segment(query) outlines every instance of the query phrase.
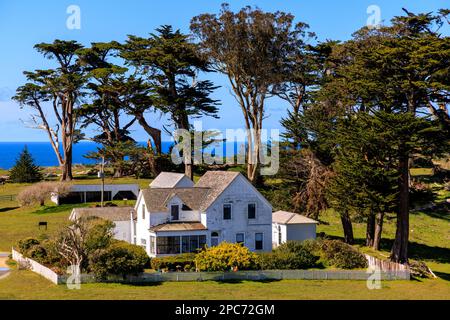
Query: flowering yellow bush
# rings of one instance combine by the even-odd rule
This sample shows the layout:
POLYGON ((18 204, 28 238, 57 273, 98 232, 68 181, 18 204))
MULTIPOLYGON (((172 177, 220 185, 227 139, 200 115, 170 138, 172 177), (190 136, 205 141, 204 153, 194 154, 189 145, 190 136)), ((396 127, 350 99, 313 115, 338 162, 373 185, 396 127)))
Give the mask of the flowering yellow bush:
POLYGON ((240 244, 223 242, 218 245, 219 246, 210 247, 196 255, 195 260, 196 266, 199 271, 221 271, 244 270, 254 269, 257 268, 258 262, 257 264, 258 257, 255 253, 251 252, 248 248, 240 244))

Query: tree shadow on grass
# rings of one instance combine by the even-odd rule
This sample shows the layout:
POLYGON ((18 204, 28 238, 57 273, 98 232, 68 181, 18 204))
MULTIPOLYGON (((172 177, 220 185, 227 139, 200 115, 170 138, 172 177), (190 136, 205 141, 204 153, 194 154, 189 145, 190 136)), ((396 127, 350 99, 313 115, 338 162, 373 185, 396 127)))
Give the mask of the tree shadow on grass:
POLYGON ((263 279, 259 280, 247 279, 229 279, 227 280, 210 280, 208 281, 213 281, 219 284, 241 284, 245 282, 249 282, 265 283, 269 284, 270 283, 282 281, 279 279, 263 279))
POLYGON ((450 222, 450 203, 444 202, 437 204, 434 208, 426 209, 418 211, 411 211, 411 214, 418 214, 419 212, 427 215, 433 218, 436 218, 445 220, 449 222, 450 222))
POLYGON ((20 207, 17 206, 15 207, 8 207, 0 208, 0 212, 5 212, 17 209, 20 207))
POLYGON ((87 204, 83 203, 81 204, 60 205, 59 206, 55 205, 53 206, 43 206, 32 212, 34 214, 40 215, 43 214, 47 214, 65 212, 70 211, 75 208, 87 207, 91 204, 87 204))
POLYGON ((434 271, 432 272, 438 277, 446 281, 450 281, 450 273, 447 273, 434 271))
MULTIPOLYGON (((450 248, 439 247, 435 246, 430 246, 425 244, 414 242, 409 242, 409 246, 408 248, 409 254, 409 258, 416 260, 432 260, 439 263, 450 263, 450 248)), ((392 247, 393 243, 393 239, 382 239, 380 243, 380 251, 390 251, 392 247)), ((354 241, 356 245, 365 246, 365 239, 361 238, 355 238, 354 241)), ((343 237, 335 236, 326 236, 330 239, 334 239, 344 241, 343 237)))
POLYGON ((162 285, 163 283, 162 281, 152 282, 149 281, 145 282, 129 282, 123 281, 125 282, 120 282, 119 284, 131 286, 142 287, 153 287, 162 285))

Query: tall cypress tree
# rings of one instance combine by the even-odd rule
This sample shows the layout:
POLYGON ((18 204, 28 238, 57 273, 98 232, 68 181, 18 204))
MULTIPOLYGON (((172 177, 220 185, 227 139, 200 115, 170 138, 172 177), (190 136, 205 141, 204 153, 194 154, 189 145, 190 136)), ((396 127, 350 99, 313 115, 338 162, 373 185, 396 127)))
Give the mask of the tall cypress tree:
POLYGON ((10 171, 10 178, 13 182, 20 183, 27 183, 40 181, 43 178, 39 167, 35 165, 34 160, 29 152, 27 147, 25 146, 23 150, 16 161, 15 165, 13 167, 10 171))

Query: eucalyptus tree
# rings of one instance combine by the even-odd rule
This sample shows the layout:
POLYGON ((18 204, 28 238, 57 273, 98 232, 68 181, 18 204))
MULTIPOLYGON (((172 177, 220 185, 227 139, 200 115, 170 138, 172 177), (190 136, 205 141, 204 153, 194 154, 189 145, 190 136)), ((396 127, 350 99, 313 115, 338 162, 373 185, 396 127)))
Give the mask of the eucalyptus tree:
POLYGON ((62 171, 61 180, 72 180, 72 159, 73 145, 80 136, 77 127, 78 116, 77 111, 86 81, 84 71, 78 62, 76 52, 83 46, 75 41, 56 40, 52 43, 40 43, 33 47, 47 59, 56 61, 57 66, 53 69, 37 70, 30 72, 24 72, 28 82, 18 88, 13 98, 22 106, 30 107, 37 113, 31 114, 31 127, 44 130, 47 134, 62 171), (48 113, 52 113, 56 119, 56 123, 51 123, 48 113))
MULTIPOLYGON (((217 88, 210 80, 198 80, 199 72, 210 72, 208 61, 199 54, 198 46, 190 41, 189 37, 178 30, 174 31, 171 26, 166 25, 157 29, 155 34, 151 34, 148 38, 144 38, 130 35, 121 50, 121 56, 125 59, 128 66, 136 67, 136 72, 150 87, 153 94, 152 99, 153 106, 164 113, 168 113, 172 122, 176 129, 192 130, 190 118, 205 116, 217 117, 217 110, 218 101, 211 98, 211 94, 217 88)), ((189 152, 184 152, 185 175, 193 178, 193 163, 189 152)))
POLYGON ((191 22, 191 30, 199 41, 204 54, 212 64, 214 70, 226 75, 231 85, 231 91, 238 103, 242 111, 247 132, 247 177, 252 183, 256 183, 261 159, 261 132, 266 114, 266 100, 277 93, 279 88, 286 80, 285 75, 289 65, 293 63, 290 59, 298 46, 302 46, 304 37, 308 26, 303 23, 295 24, 293 15, 282 12, 271 13, 249 7, 246 7, 235 13, 230 10, 228 5, 224 4, 219 15, 213 14, 202 14, 193 18, 191 22))

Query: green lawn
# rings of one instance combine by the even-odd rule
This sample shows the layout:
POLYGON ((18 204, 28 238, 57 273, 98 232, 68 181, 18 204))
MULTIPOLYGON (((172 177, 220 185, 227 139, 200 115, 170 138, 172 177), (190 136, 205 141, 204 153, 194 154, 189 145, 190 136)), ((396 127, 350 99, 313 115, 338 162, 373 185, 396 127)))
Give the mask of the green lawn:
POLYGON ((322 281, 300 280, 289 280, 266 282, 256 282, 248 281, 229 283, 206 281, 208 282, 166 282, 143 286, 115 284, 82 284, 80 290, 70 290, 64 285, 57 286, 30 271, 13 271, 11 275, 5 279, 0 281, 0 299, 128 299, 132 300, 141 299, 201 299, 233 299, 237 300, 260 299, 379 299, 450 299, 450 284, 445 280, 399 281, 383 282, 381 290, 369 290, 364 281, 330 280, 322 281))
MULTIPOLYGON (((63 285, 57 286, 29 271, 13 270, 7 278, 0 281, 0 299, 450 299, 450 214, 446 212, 417 212, 411 214, 410 253, 413 258, 423 258, 440 279, 384 282, 381 290, 368 290, 365 281, 331 281, 289 280, 266 282, 242 282, 236 283, 202 282, 177 283, 173 282, 142 286, 113 284, 84 284, 80 290, 69 290, 63 285)), ((0 201, 0 251, 10 251, 11 246, 18 240, 30 236, 37 236, 46 231, 37 229, 38 221, 48 221, 48 234, 52 234, 65 224, 73 206, 55 206, 49 203, 44 208, 19 208, 15 201, 0 201)), ((381 257, 388 257, 395 230, 395 217, 387 217, 384 228, 381 252, 374 252, 362 246, 365 236, 365 222, 354 222, 355 239, 362 250, 381 257)), ((342 230, 339 218, 330 210, 321 215, 317 232, 323 232, 332 237, 342 237, 342 230)), ((26 185, 20 184, 7 184, 0 187, 0 195, 17 194, 26 185)), ((142 188, 148 186, 150 180, 137 180, 130 178, 110 179, 108 183, 139 183, 142 188)), ((73 183, 99 183, 97 178, 76 179, 73 183)))

